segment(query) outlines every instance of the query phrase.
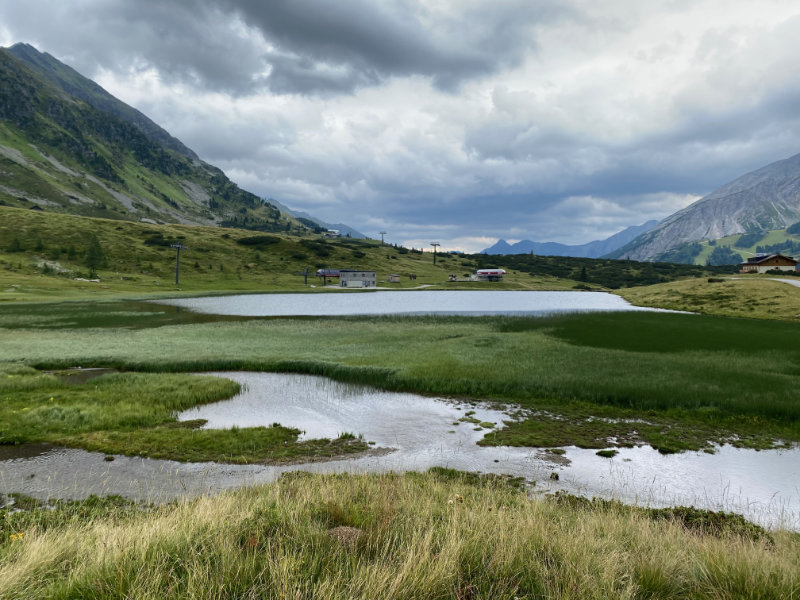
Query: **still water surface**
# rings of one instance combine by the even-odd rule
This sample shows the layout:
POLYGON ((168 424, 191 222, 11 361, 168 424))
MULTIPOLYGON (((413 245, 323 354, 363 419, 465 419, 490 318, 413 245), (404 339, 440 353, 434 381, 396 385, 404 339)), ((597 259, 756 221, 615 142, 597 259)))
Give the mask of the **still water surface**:
POLYGON ((621 297, 612 294, 599 292, 517 291, 403 291, 350 292, 344 290, 340 292, 299 294, 258 294, 161 300, 157 303, 184 307, 196 312, 223 315, 254 316, 313 316, 402 315, 445 314, 474 316, 491 315, 543 315, 564 312, 655 310, 633 306, 621 297))
POLYGON ((82 498, 90 494, 116 494, 157 501, 271 481, 285 471, 297 469, 319 472, 374 472, 424 470, 432 466, 517 475, 535 483, 534 491, 564 490, 589 496, 602 496, 650 506, 689 505, 716 510, 735 511, 767 526, 782 526, 800 530, 800 450, 758 451, 721 447, 715 455, 694 452, 663 456, 648 447, 624 449, 613 460, 597 457, 595 451, 568 447, 563 458, 533 448, 481 447, 475 444, 488 430, 475 431, 475 424, 458 421, 471 409, 476 419, 499 424, 510 418, 503 410, 484 404, 473 405, 414 395, 383 392, 364 386, 344 384, 313 376, 236 372, 215 374, 241 382, 244 391, 232 399, 182 412, 179 419, 208 418, 208 427, 269 425, 276 422, 304 430, 303 438, 334 437, 345 431, 360 434, 378 448, 391 451, 355 458, 289 466, 194 464, 123 457, 105 463, 102 454, 39 446, 26 457, 0 457, 0 490, 19 491, 41 498, 54 497, 82 498), (549 479, 552 472, 559 472, 559 481, 549 479))

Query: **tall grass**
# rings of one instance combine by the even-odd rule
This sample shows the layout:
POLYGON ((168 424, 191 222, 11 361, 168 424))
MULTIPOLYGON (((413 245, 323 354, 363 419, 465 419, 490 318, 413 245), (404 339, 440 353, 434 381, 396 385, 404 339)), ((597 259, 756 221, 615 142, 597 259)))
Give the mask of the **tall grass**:
POLYGON ((0 443, 17 444, 29 441, 54 441, 71 436, 97 431, 118 430, 133 430, 172 423, 177 412, 198 405, 230 397, 239 390, 239 385, 232 381, 213 377, 197 377, 185 375, 146 375, 133 373, 106 375, 81 386, 66 386, 52 376, 32 376, 30 389, 24 390, 18 388, 14 376, 4 378, 0 367, 0 395, 4 400, 0 414, 0 443))
POLYGON ((93 518, 59 524, 48 514, 46 527, 38 527, 36 518, 18 519, 26 528, 22 541, 4 539, 0 544, 0 597, 7 598, 296 598, 386 599, 453 598, 789 598, 800 593, 800 540, 787 532, 774 532, 771 542, 725 533, 713 535, 687 531, 679 521, 650 519, 644 511, 620 507, 604 508, 532 499, 491 479, 475 485, 430 473, 425 475, 319 476, 296 474, 271 485, 152 509, 136 514, 126 510, 98 511, 93 518))

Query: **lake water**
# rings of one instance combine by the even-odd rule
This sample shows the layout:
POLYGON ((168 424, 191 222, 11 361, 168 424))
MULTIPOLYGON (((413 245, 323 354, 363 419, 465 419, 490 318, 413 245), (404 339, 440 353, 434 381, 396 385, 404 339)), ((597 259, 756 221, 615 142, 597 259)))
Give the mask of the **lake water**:
POLYGON ((433 466, 516 475, 535 483, 533 490, 545 492, 560 490, 590 496, 600 496, 648 506, 692 505, 706 509, 734 511, 767 526, 782 526, 800 530, 800 449, 758 452, 724 446, 715 454, 692 452, 664 456, 648 447, 624 449, 613 459, 597 457, 595 451, 568 447, 562 457, 534 448, 481 447, 476 444, 488 430, 475 431, 476 424, 460 421, 471 410, 475 419, 501 424, 510 417, 501 409, 484 404, 473 405, 414 395, 383 392, 364 386, 345 384, 314 376, 234 372, 214 374, 241 382, 244 391, 232 399, 182 412, 179 419, 208 418, 207 427, 270 425, 274 422, 304 430, 303 438, 338 436, 342 431, 360 434, 386 452, 354 458, 289 466, 191 464, 117 456, 113 462, 105 462, 102 454, 39 445, 25 450, 27 456, 0 456, 0 491, 20 491, 39 498, 58 497, 82 498, 90 494, 116 494, 156 501, 216 491, 275 480, 282 472, 299 469, 317 472, 374 472, 424 470, 433 466), (552 472, 560 474, 557 482, 549 479, 552 472))
POLYGON ((431 290, 358 292, 342 290, 328 293, 284 294, 258 294, 159 300, 158 303, 184 307, 196 312, 224 315, 253 316, 343 316, 366 315, 415 315, 438 314, 478 316, 495 315, 542 315, 565 312, 656 310, 633 306, 621 297, 612 294, 600 292, 516 291, 437 291, 431 290))

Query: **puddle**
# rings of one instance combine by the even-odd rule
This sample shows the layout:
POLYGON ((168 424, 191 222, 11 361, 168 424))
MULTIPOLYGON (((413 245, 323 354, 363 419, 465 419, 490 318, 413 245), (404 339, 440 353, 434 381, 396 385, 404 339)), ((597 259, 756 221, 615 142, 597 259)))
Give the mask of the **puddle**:
POLYGON ((469 418, 501 424, 508 414, 487 404, 472 405, 416 395, 383 392, 364 386, 344 384, 314 376, 237 372, 212 374, 236 380, 243 386, 242 393, 231 399, 182 412, 178 419, 208 419, 207 427, 270 425, 275 422, 304 430, 302 438, 335 437, 344 432, 359 434, 379 448, 392 448, 389 453, 317 463, 287 466, 192 464, 119 456, 107 463, 103 454, 50 447, 32 451, 31 457, 0 458, 0 491, 18 491, 43 499, 54 497, 84 498, 90 494, 118 494, 150 501, 161 501, 276 480, 282 472, 299 469, 316 472, 352 472, 423 471, 435 465, 470 471, 505 473, 537 482, 533 491, 563 491, 590 496, 600 496, 648 506, 692 505, 704 509, 734 511, 767 526, 781 526, 800 530, 800 450, 753 451, 724 446, 714 455, 698 452, 664 456, 648 447, 623 449, 612 460, 596 456, 595 451, 569 447, 559 456, 538 448, 480 447, 475 444, 488 430, 475 431, 477 424, 461 421, 469 411, 475 411, 469 418), (552 472, 559 473, 558 481, 549 479, 552 472))

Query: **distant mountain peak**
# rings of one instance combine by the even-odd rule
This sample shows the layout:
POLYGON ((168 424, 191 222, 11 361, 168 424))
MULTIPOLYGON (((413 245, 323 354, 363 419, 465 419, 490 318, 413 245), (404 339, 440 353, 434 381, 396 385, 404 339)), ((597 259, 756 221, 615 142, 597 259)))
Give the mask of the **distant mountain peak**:
POLYGON ((610 253, 629 242, 642 233, 651 229, 657 225, 659 221, 651 220, 641 225, 628 227, 604 240, 597 240, 581 245, 568 245, 552 242, 536 242, 528 240, 523 240, 514 244, 510 244, 501 239, 491 247, 480 252, 484 254, 527 254, 531 252, 538 255, 598 258, 610 253))

